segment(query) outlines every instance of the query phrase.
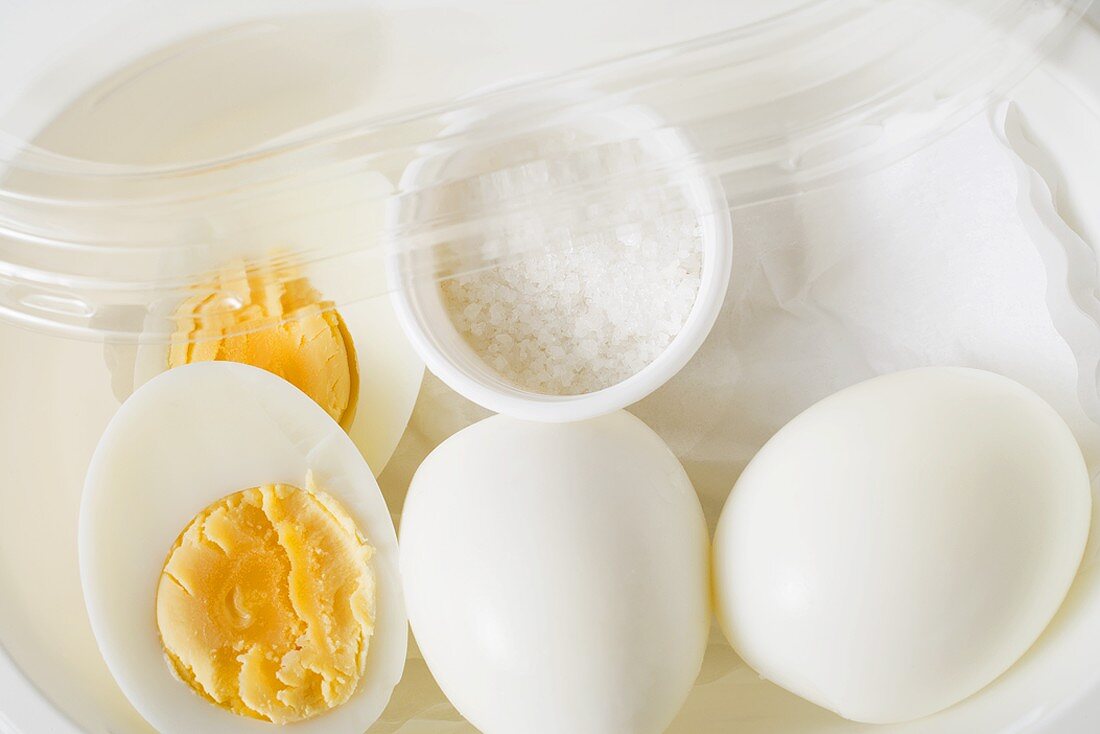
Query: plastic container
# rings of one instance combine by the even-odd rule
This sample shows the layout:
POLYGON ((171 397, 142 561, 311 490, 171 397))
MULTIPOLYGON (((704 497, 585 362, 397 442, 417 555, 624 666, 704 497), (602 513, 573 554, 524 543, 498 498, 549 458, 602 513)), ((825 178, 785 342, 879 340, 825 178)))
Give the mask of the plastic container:
MULTIPOLYGON (((456 330, 436 281, 417 277, 414 256, 395 255, 388 263, 396 312, 410 340, 432 373, 461 395, 490 410, 526 420, 573 421, 594 417, 631 405, 665 384, 691 359, 709 333, 724 300, 729 279, 732 247, 729 219, 720 185, 697 168, 685 170, 668 186, 681 192, 701 231, 703 262, 700 286, 693 306, 679 332, 664 351, 642 370, 609 387, 578 395, 550 395, 537 393, 512 384, 482 359, 456 330), (413 274, 405 274, 411 262, 413 274)), ((636 139, 652 165, 680 165, 696 156, 688 141, 649 112, 639 108, 619 108, 605 115, 585 117, 583 131, 566 123, 565 132, 602 137, 636 139)), ((418 159, 405 170, 398 188, 402 190, 416 190, 436 180, 462 178, 479 169, 479 160, 509 155, 492 142, 485 150, 466 150, 418 159)), ((446 206, 429 198, 418 200, 419 216, 429 218, 446 206)), ((397 200, 390 216, 397 223, 409 217, 397 200)), ((464 121, 462 129, 483 127, 492 121, 464 121)), ((551 127, 540 135, 562 134, 551 127)), ((529 224, 536 217, 524 213, 529 224)))
MULTIPOLYGON (((194 297, 221 297, 209 320, 236 315, 241 295, 213 285, 228 263, 277 263, 276 283, 304 277, 349 324, 365 378, 359 392, 379 417, 358 438, 396 518, 415 466, 436 444, 486 413, 422 370, 421 355, 446 383, 447 359, 414 340, 433 329, 402 328, 392 304, 449 277, 495 265, 607 227, 582 206, 611 191, 653 192, 675 181, 690 181, 692 209, 733 245, 728 296, 698 301, 698 328, 600 407, 568 407, 568 418, 645 398, 629 407, 663 436, 685 463, 711 523, 750 452, 802 406, 853 379, 934 359, 986 368, 995 353, 1017 366, 1014 377, 1045 395, 1072 421, 1096 471, 1100 394, 1095 383, 1095 251, 1100 226, 1087 206, 1100 184, 1083 151, 1096 137, 1100 41, 1093 26, 1077 23, 1085 2, 821 2, 762 9, 715 1, 686 14, 679 2, 580 4, 518 9, 509 3, 267 2, 0 4, 0 430, 0 615, 0 729, 6 733, 150 732, 111 680, 92 638, 80 595, 75 530, 83 473, 105 423, 177 336, 180 303, 194 297), (956 347, 973 342, 980 302, 919 332, 941 351, 863 355, 848 338, 862 326, 855 304, 886 308, 906 275, 884 269, 852 289, 851 301, 811 310, 800 299, 818 273, 759 270, 768 252, 805 245, 816 233, 802 227, 801 197, 858 182, 927 148, 1006 95, 1024 77, 1014 94, 1039 140, 1062 168, 1042 180, 1056 189, 1057 209, 1083 240, 1072 248, 1035 245, 1035 268, 1045 272, 1050 288, 1027 314, 1054 325, 1064 341, 1039 350, 1009 329, 982 336, 989 353, 956 347), (595 145, 637 140, 638 132, 597 122, 639 107, 654 117, 672 155, 655 166, 503 200, 476 218, 452 209, 423 219, 424 204, 448 185, 486 186, 491 174, 453 180, 430 164, 484 143, 501 143, 557 125, 597 129, 595 145), (736 312, 751 273, 772 275, 778 306, 766 313, 736 312), (759 243, 740 240, 775 202, 792 203, 791 229, 759 243), (802 344, 808 330, 836 326, 806 348, 800 365, 770 362, 775 343, 802 344), (1072 379, 1046 372, 1036 352, 1065 353, 1077 368, 1072 379), (772 410, 765 421, 737 425, 764 393, 772 410), (540 223, 535 234, 516 235, 516 221, 540 223)), ((1034 650, 989 689, 938 716, 880 730, 889 734, 982 732, 1090 732, 1095 729, 1100 681, 1090 662, 1100 651, 1100 590, 1093 543, 1067 606, 1034 650)), ((762 681, 739 662, 714 627, 704 669, 673 732, 865 732, 762 681)), ((445 700, 413 647, 406 674, 375 732, 472 732, 445 700)), ((513 410, 494 391, 477 399, 494 410, 535 411, 528 396, 513 410)), ((1006 275, 984 271, 973 275, 974 292, 1006 275)), ((977 197, 956 180, 943 187, 977 197)), ((1039 183, 1020 197, 1044 198, 1039 183)))

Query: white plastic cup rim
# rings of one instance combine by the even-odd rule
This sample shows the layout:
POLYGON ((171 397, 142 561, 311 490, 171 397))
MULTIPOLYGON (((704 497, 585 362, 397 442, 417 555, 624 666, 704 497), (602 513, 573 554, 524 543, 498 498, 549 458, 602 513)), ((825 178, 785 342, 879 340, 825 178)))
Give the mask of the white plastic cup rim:
MULTIPOLYGON (((670 380, 691 360, 709 334, 719 314, 726 295, 732 263, 732 234, 727 203, 720 184, 700 169, 678 182, 699 217, 702 233, 703 263, 700 285, 694 303, 682 327, 664 351, 640 371, 615 384, 596 391, 574 395, 553 395, 528 391, 509 382, 475 354, 456 331, 442 303, 440 290, 436 281, 412 282, 403 276, 401 258, 396 253, 387 259, 392 301, 405 334, 432 373, 460 395, 489 410, 523 420, 546 422, 569 422, 592 418, 621 409, 641 400, 670 380)), ((691 161, 695 151, 677 130, 665 127, 651 111, 634 106, 615 111, 612 122, 651 130, 646 139, 657 143, 672 160, 691 161)), ((422 157, 409 165, 400 179, 399 190, 410 190, 439 175, 439 163, 422 157)), ((389 215, 397 218, 399 203, 396 199, 389 215)))

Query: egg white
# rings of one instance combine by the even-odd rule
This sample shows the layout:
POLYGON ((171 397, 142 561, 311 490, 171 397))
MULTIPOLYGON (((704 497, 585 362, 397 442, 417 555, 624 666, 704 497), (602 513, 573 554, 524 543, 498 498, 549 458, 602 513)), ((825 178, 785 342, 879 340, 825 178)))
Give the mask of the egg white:
POLYGON ((81 578, 88 614, 100 650, 117 683, 140 714, 162 734, 233 734, 271 731, 274 725, 242 717, 207 702, 174 676, 165 659, 154 613, 156 588, 167 553, 181 531, 197 513, 224 496, 257 485, 279 482, 302 487, 311 471, 318 487, 340 501, 375 550, 372 562, 377 581, 375 630, 370 642, 365 675, 349 701, 322 716, 287 726, 299 733, 361 734, 379 717, 403 671, 407 643, 407 625, 398 572, 397 540, 389 511, 368 465, 348 435, 310 398, 284 380, 255 367, 227 362, 209 362, 183 366, 158 375, 135 392, 110 421, 90 463, 81 504, 78 539, 81 578))

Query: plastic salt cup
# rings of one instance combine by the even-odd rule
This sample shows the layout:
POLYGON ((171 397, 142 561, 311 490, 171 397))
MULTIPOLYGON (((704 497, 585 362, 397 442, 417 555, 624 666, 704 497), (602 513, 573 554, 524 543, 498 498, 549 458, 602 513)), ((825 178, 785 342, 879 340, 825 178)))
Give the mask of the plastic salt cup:
MULTIPOLYGON (((691 162, 697 160, 693 148, 681 133, 645 108, 630 106, 588 114, 563 126, 584 135, 617 139, 638 139, 649 169, 675 168, 676 174, 662 184, 673 188, 697 222, 701 240, 702 264, 697 294, 686 319, 666 347, 646 365, 623 380, 594 391, 570 395, 548 394, 521 387, 474 349, 458 330, 437 278, 413 277, 415 268, 424 266, 415 252, 395 250, 388 263, 395 309, 407 336, 430 370, 457 393, 490 410, 526 420, 562 422, 587 419, 625 407, 657 390, 687 364, 710 332, 724 300, 730 276, 732 243, 728 206, 719 182, 691 162)), ((447 186, 462 180, 463 148, 445 154, 424 156, 407 167, 398 187, 401 193, 414 192, 416 198, 400 195, 394 199, 388 215, 393 229, 415 218, 436 219, 440 208, 453 215, 455 206, 432 207, 430 196, 443 196, 447 186)), ((446 132, 456 134, 474 129, 486 120, 461 120, 446 132)))

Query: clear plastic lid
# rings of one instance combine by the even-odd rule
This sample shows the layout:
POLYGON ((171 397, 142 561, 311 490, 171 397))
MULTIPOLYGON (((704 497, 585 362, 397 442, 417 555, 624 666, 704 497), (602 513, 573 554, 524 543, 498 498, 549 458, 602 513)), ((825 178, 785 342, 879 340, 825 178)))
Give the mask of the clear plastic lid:
MULTIPOLYGON (((962 2, 895 0, 888 2, 817 2, 700 37, 569 70, 542 67, 534 77, 469 93, 455 79, 486 81, 485 60, 475 48, 448 47, 433 57, 409 55, 452 34, 423 9, 419 23, 388 24, 387 11, 345 2, 300 5, 248 2, 198 3, 186 14, 155 15, 164 4, 106 6, 54 22, 53 45, 32 55, 19 22, 8 22, 0 33, 7 79, 0 114, 0 316, 67 335, 156 342, 173 333, 175 305, 205 293, 219 301, 206 318, 242 307, 224 273, 260 269, 274 279, 305 278, 336 306, 384 293, 412 279, 437 279, 481 269, 541 248, 579 247, 601 234, 644 221, 744 206, 830 184, 904 156, 962 121, 1026 73, 1084 11, 1087 0, 970 0, 962 2), (721 196, 669 196, 696 179, 721 196)), ((573 59, 562 38, 562 61, 573 59)), ((532 70, 521 66, 495 78, 532 70)))

